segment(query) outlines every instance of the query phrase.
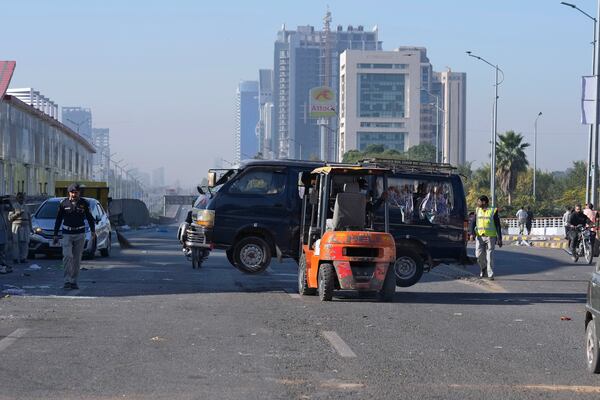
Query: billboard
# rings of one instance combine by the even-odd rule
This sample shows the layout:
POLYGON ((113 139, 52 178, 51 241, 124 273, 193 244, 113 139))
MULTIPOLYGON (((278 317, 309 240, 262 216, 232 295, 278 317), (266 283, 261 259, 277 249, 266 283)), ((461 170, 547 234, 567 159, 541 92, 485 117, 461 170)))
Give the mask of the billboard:
POLYGON ((16 65, 16 61, 0 61, 0 101, 5 94, 8 87, 14 71, 16 65))
POLYGON ((336 95, 332 88, 324 86, 321 86, 310 89, 309 94, 309 114, 310 118, 326 118, 336 116, 337 100, 336 95))

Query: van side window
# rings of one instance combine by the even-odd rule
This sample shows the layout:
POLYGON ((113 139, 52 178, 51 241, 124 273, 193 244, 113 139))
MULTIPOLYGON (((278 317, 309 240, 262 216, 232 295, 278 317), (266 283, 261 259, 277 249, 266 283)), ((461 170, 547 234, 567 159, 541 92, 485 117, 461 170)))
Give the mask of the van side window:
MULTIPOLYGON (((440 224, 447 223, 454 206, 453 201, 454 199, 451 181, 402 178, 388 177, 388 203, 391 215, 395 213, 400 213, 402 222, 408 224, 421 223, 440 224)), ((377 188, 378 196, 382 189, 382 184, 380 179, 377 183, 377 188)))
POLYGON ((229 193, 251 194, 262 195, 276 195, 281 193, 285 190, 286 178, 286 174, 275 171, 256 170, 254 171, 250 171, 242 176, 230 186, 229 193))

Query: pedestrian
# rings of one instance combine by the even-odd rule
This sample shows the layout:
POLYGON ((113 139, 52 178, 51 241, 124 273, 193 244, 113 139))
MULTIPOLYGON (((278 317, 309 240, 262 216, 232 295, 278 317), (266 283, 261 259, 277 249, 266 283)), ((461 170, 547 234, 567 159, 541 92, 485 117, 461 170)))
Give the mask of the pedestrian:
POLYGON ((87 220, 89 228, 91 231, 91 240, 96 240, 95 225, 94 219, 90 211, 89 204, 86 200, 80 197, 80 186, 76 182, 68 186, 68 197, 60 202, 57 216, 55 221, 53 243, 58 244, 58 231, 62 224, 62 243, 64 274, 64 289, 79 289, 77 282, 85 239, 85 221, 87 220))
POLYGON ((525 229, 527 220, 527 213, 524 209, 524 207, 520 207, 516 214, 516 215, 519 231, 519 235, 522 235, 525 229))
POLYGON ((7 212, 12 208, 9 197, 5 196, 0 199, 0 274, 4 274, 12 272, 12 267, 6 263, 6 253, 8 248, 11 241, 12 232, 7 218, 7 212))
POLYGON ((495 246, 502 247, 502 239, 500 219, 496 207, 489 207, 489 198, 484 195, 479 197, 478 202, 478 206, 475 213, 475 219, 471 225, 470 230, 475 237, 476 241, 476 255, 480 268, 480 278, 488 277, 490 280, 494 280, 494 263, 493 259, 495 246))
MULTIPOLYGON (((475 212, 469 212, 468 216, 468 220, 469 226, 473 226, 473 225, 475 222, 475 212)), ((475 239, 475 237, 471 230, 469 230, 468 237, 468 241, 474 241, 475 239)))
POLYGON ((569 219, 572 212, 572 208, 569 206, 567 206, 563 215, 562 220, 565 232, 565 238, 569 240, 569 219))
POLYGON ((9 212, 8 217, 9 222, 12 223, 12 230, 14 243, 13 256, 13 261, 15 264, 20 263, 26 263, 28 254, 29 241, 31 229, 31 217, 25 205, 25 193, 19 192, 16 196, 16 202, 13 210, 9 212))
POLYGON ((528 237, 530 235, 531 235, 532 224, 534 219, 534 215, 533 212, 529 206, 527 207, 527 211, 526 228, 528 237))
POLYGON ((591 231, 590 240, 590 241, 592 248, 594 248, 595 242, 596 230, 596 226, 598 222, 597 213, 594 209, 594 207, 592 203, 587 203, 586 207, 583 212, 588 218, 591 222, 590 233, 591 231))

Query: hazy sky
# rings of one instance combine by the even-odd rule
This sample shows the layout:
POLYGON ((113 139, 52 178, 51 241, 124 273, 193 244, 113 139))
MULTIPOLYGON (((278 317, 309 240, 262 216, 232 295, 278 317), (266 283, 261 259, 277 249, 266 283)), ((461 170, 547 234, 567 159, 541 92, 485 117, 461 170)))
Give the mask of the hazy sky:
MULTIPOLYGON (((218 158, 232 160, 236 85, 241 80, 256 80, 259 68, 272 68, 273 46, 277 30, 285 23, 288 29, 307 24, 321 27, 326 5, 331 8, 334 25, 364 25, 367 30, 377 25, 385 51, 403 45, 425 46, 435 70, 450 69, 467 73, 467 159, 479 164, 489 156, 494 69, 464 54, 468 49, 499 65, 505 72, 505 81, 500 87, 499 132, 511 129, 523 133, 528 141, 533 142, 533 123, 538 112, 544 112, 538 123, 538 168, 551 170, 567 168, 573 160, 586 158, 587 127, 580 124, 581 76, 591 74, 593 22, 577 11, 550 0, 422 0, 358 1, 354 0, 252 1, 150 1, 0 0, 0 59, 18 61, 11 87, 35 87, 62 106, 84 106, 93 108, 93 126, 110 128, 112 149, 131 166, 146 170, 165 165, 168 180, 192 184, 200 181, 218 158)), ((591 15, 596 15, 596 2, 591 0, 572 0, 591 15)))

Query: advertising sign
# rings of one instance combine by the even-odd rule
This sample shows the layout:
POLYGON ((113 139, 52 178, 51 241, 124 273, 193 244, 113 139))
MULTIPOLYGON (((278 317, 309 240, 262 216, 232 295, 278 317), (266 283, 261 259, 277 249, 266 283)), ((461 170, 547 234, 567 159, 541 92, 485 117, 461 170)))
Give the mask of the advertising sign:
POLYGON ((332 88, 323 86, 312 88, 309 92, 309 114, 310 118, 325 118, 332 117, 336 115, 337 102, 336 95, 332 88))

